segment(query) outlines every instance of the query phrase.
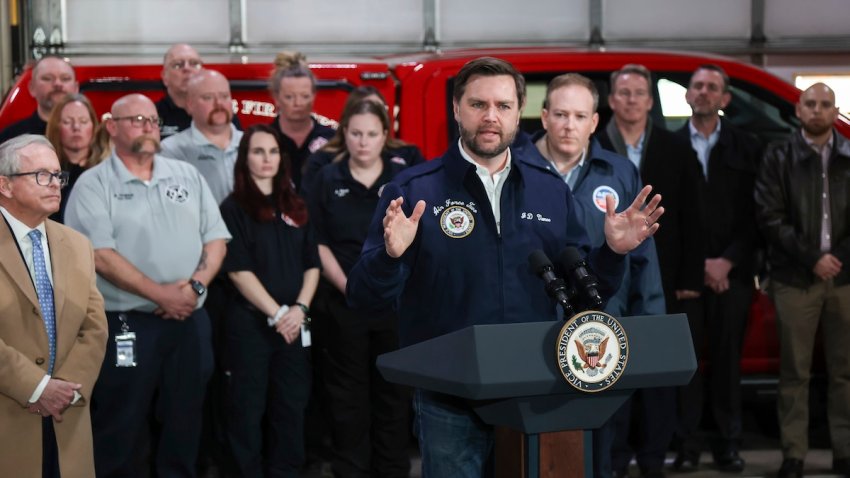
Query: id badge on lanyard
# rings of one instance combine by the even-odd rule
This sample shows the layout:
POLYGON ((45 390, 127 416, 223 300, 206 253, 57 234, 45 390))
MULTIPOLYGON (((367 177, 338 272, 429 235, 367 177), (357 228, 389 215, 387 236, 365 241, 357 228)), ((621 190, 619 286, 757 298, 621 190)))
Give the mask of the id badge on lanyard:
POLYGON ((122 322, 121 329, 121 333, 115 336, 116 348, 116 367, 136 367, 137 365, 135 358, 136 337, 135 333, 130 331, 126 314, 118 314, 118 319, 122 322))

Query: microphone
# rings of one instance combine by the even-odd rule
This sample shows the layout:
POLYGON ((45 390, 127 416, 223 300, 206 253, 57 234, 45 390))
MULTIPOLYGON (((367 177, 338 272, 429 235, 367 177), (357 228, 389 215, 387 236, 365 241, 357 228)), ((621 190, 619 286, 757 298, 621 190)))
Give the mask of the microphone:
POLYGON ((568 247, 563 250, 559 256, 559 262, 570 279, 576 290, 582 292, 588 309, 601 309, 603 301, 598 291, 599 284, 597 278, 589 271, 589 267, 580 253, 575 247, 568 247))
POLYGON ((575 315, 574 310, 569 301, 569 295, 566 283, 563 279, 557 277, 554 272, 554 267, 551 261, 542 250, 536 249, 530 254, 528 259, 532 272, 541 277, 545 284, 545 289, 548 295, 553 298, 560 304, 564 311, 564 316, 565 320, 575 315))

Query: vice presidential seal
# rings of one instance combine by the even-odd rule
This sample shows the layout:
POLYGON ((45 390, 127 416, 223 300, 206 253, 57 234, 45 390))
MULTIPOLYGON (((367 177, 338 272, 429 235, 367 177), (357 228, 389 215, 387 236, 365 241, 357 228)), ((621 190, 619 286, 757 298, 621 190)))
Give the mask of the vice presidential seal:
POLYGON ((558 367, 567 382, 577 389, 584 392, 598 392, 609 388, 620 378, 626 367, 629 351, 628 339, 622 326, 613 316, 600 311, 587 311, 575 315, 563 326, 559 334, 556 349, 558 367))
POLYGON ((473 230, 475 223, 474 217, 467 207, 454 205, 446 208, 443 212, 440 218, 440 222, 443 232, 448 236, 454 238, 462 238, 468 236, 473 230))

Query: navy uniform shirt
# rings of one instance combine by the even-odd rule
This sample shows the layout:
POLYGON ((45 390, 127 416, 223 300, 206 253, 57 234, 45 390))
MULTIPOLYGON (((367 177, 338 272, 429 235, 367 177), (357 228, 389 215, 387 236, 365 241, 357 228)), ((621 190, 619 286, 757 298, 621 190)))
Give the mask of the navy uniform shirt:
MULTIPOLYGON (((317 174, 326 165, 332 162, 336 156, 344 153, 328 151, 320 149, 308 157, 301 185, 301 190, 304 196, 310 196, 310 190, 317 174)), ((398 148, 388 148, 386 152, 392 162, 404 166, 411 166, 422 163, 425 159, 418 147, 414 145, 405 145, 398 148)))
POLYGON ((300 147, 289 137, 279 129, 279 116, 276 116, 271 125, 279 132, 281 140, 281 146, 285 155, 289 160, 291 167, 291 177, 297 191, 301 192, 302 177, 306 166, 307 158, 325 145, 336 134, 336 129, 330 126, 322 124, 314 117, 312 118, 313 126, 306 139, 300 147))
POLYGON ((326 165, 318 174, 310 200, 311 206, 311 216, 314 220, 319 244, 326 245, 339 263, 343 271, 347 276, 358 258, 367 235, 370 223, 379 201, 381 188, 406 167, 405 165, 392 161, 392 156, 388 153, 382 156, 383 170, 380 176, 371 187, 367 187, 353 178, 350 171, 348 156, 337 162, 326 165))
POLYGON ((25 134, 34 134, 45 135, 47 123, 41 119, 36 110, 30 117, 23 119, 8 126, 0 132, 0 143, 18 136, 25 134))
POLYGON ((272 222, 258 222, 246 213, 242 207, 231 194, 221 205, 221 215, 232 237, 231 241, 227 244, 227 253, 221 268, 222 273, 244 271, 252 271, 266 290, 279 304, 291 304, 295 302, 303 284, 303 272, 309 269, 321 267, 313 228, 309 222, 300 226, 279 211, 272 222))
MULTIPOLYGON (((441 157, 404 171, 385 187, 371 224, 363 252, 348 277, 347 298, 354 307, 378 308, 396 304, 400 317, 400 343, 405 346, 473 325, 555 320, 557 316, 554 302, 545 293, 543 281, 530 270, 527 258, 534 249, 541 249, 550 257, 556 257, 567 246, 576 247, 587 255, 591 245, 576 212, 575 204, 569 189, 533 146, 511 148, 511 169, 502 191, 500 203, 501 218, 499 233, 484 187, 473 166, 463 158, 456 143, 441 157), (390 258, 385 249, 382 223, 389 201, 403 196, 405 214, 409 215, 418 200, 424 200, 427 208, 420 220, 415 240, 400 258, 390 258)), ((590 262, 599 277, 603 294, 617 289, 622 278, 624 259, 604 245, 590 253, 590 262)))

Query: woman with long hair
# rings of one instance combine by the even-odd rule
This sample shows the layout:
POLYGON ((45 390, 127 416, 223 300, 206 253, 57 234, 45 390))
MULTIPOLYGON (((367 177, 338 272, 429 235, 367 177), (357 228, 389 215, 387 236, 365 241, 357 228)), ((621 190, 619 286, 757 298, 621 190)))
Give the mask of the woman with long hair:
POLYGON ((89 100, 83 94, 69 94, 62 98, 54 107, 48 119, 45 135, 55 149, 62 169, 69 172, 69 181, 63 190, 59 211, 50 217, 61 222, 64 214, 64 210, 71 190, 77 179, 83 171, 99 163, 104 159, 103 155, 94 153, 92 148, 99 126, 96 113, 89 100))
POLYGON ((278 114, 271 124, 279 131, 284 153, 288 156, 291 164, 291 174, 296 190, 300 190, 302 176, 307 157, 325 145, 335 132, 333 127, 319 122, 313 115, 313 109, 317 87, 317 80, 311 71, 304 55, 298 52, 285 51, 277 54, 274 63, 275 67, 269 80, 269 89, 278 114))
POLYGON ((386 381, 378 373, 375 363, 377 356, 398 348, 397 317, 393 310, 371 311, 355 310, 346 305, 345 292, 347 275, 358 258, 383 186, 406 166, 392 160, 386 148, 390 125, 385 107, 366 98, 353 104, 342 117, 340 127, 346 145, 335 160, 319 172, 311 192, 311 215, 316 227, 322 266, 325 323, 323 327, 327 348, 327 365, 325 379, 328 392, 334 450, 333 469, 335 477, 405 477, 409 475, 409 459, 407 455, 409 392, 406 388, 386 381))
POLYGON ((225 365, 229 378, 226 387, 226 424, 228 441, 240 476, 249 477, 278 476, 296 477, 305 460, 304 443, 304 413, 310 393, 311 371, 309 353, 308 312, 319 278, 319 260, 315 238, 305 203, 293 190, 287 163, 276 132, 271 126, 259 124, 248 128, 240 143, 234 170, 234 191, 221 205, 222 216, 232 236, 222 268, 238 292, 229 304, 224 319, 225 365))

